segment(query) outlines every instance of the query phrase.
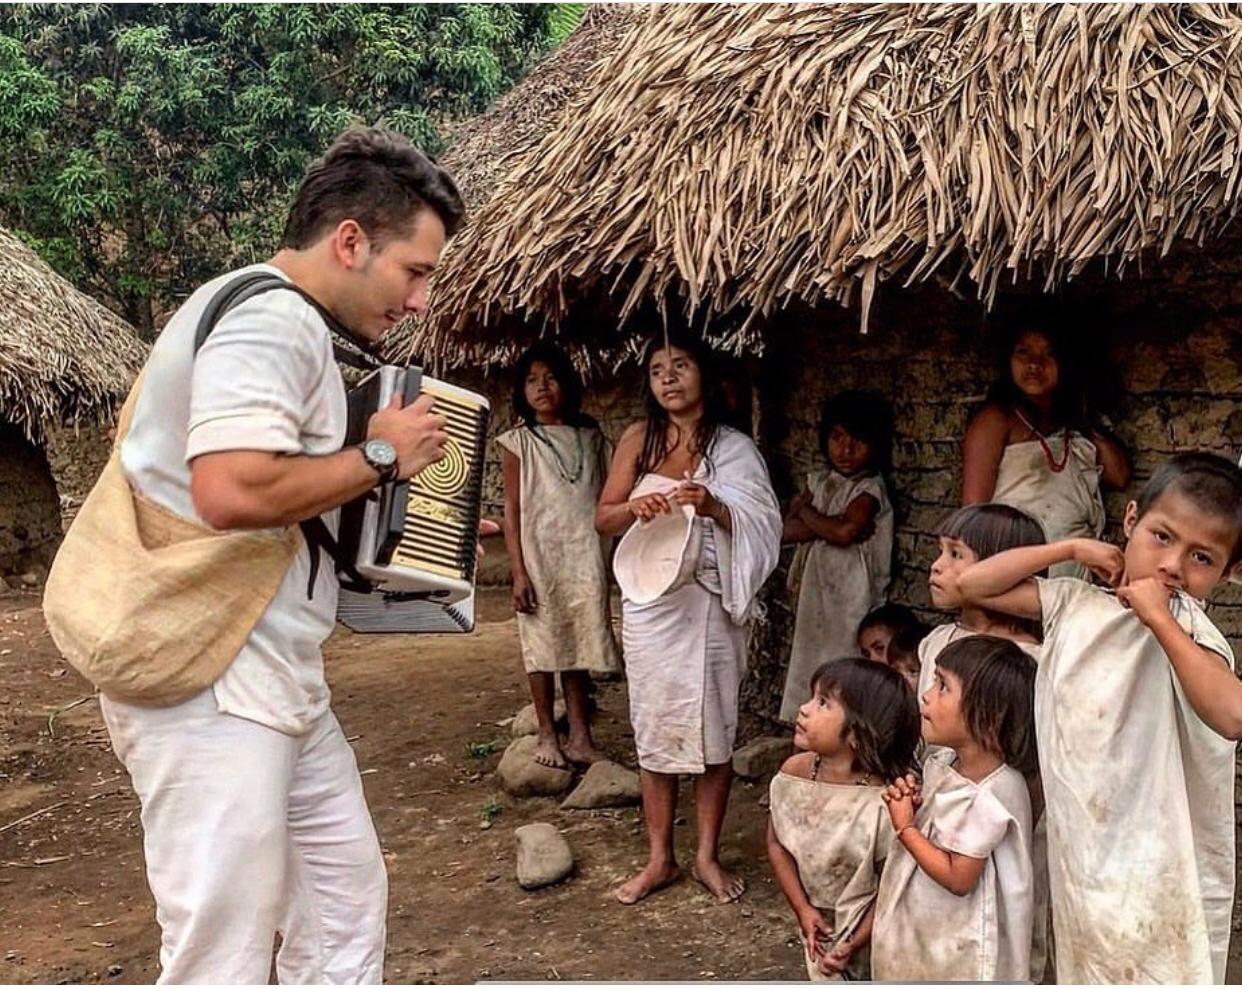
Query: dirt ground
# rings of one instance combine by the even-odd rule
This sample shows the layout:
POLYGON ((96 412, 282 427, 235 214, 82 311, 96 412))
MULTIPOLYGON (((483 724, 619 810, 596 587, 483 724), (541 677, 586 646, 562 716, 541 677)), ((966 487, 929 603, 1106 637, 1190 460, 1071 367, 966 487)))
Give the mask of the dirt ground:
MULTIPOLYGON (((507 592, 488 591, 482 596, 480 627, 470 636, 417 637, 359 636, 340 630, 328 644, 325 657, 337 715, 354 746, 391 876, 387 981, 804 979, 791 917, 769 875, 763 848, 763 787, 737 781, 725 830, 725 862, 745 875, 750 889, 740 904, 719 907, 687 880, 636 907, 621 907, 610 890, 641 863, 645 846, 637 811, 561 812, 554 800, 508 798, 491 775, 511 732, 503 723, 527 701, 507 592), (577 875, 566 884, 528 894, 514 881, 514 827, 549 820, 565 833, 577 857, 577 875)), ((90 687, 63 664, 46 633, 35 594, 0 594, 0 981, 13 983, 152 982, 157 974, 158 929, 143 872, 137 801, 111 752, 90 687)), ((633 765, 622 683, 600 685, 597 738, 610 758, 633 765)), ((1242 975, 1242 938, 1235 933, 1229 981, 1242 975)), ((683 862, 691 857, 692 827, 678 828, 683 862)), ((688 795, 682 815, 694 819, 688 795)))
MULTIPOLYGON (((354 745, 388 866, 391 888, 387 977, 391 982, 571 979, 784 979, 804 977, 791 919, 768 873, 763 848, 762 786, 737 782, 725 831, 725 862, 744 874, 751 888, 740 905, 718 906, 687 880, 636 907, 624 908, 611 899, 610 890, 642 862, 645 845, 637 811, 561 812, 554 800, 508 798, 491 775, 510 733, 501 723, 527 702, 507 593, 490 591, 483 596, 480 626, 471 636, 417 637, 358 636, 340 630, 325 650, 335 712, 354 745), (514 881, 514 827, 539 820, 552 822, 564 832, 577 857, 577 875, 566 884, 527 894, 514 881), (478 759, 479 743, 494 742, 494 753, 478 759)), ((43 626, 38 597, 31 594, 0 595, 0 982, 152 982, 157 974, 158 932, 143 870, 137 801, 112 753, 90 687, 62 663, 43 626)), ((622 684, 600 686, 597 737, 608 756, 633 766, 622 684)), ((692 826, 679 826, 679 848, 688 862, 692 849, 692 826)), ((682 814, 694 820, 688 795, 682 814)))

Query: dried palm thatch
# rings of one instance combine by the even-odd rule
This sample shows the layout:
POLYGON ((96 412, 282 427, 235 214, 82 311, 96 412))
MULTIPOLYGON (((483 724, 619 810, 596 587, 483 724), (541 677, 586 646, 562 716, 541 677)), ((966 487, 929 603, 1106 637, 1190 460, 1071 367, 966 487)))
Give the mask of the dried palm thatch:
POLYGON ((135 378, 148 350, 128 324, 55 273, 32 250, 8 232, 0 228, 0 419, 18 425, 32 442, 42 438, 44 425, 51 420, 75 421, 107 415, 135 378))
POLYGON ((1034 278, 1051 288, 1099 257, 1118 272, 1150 248, 1166 251, 1179 237, 1201 242, 1238 213, 1242 114, 1242 8, 1234 5, 711 4, 658 6, 626 38, 554 130, 508 174, 448 257, 414 343, 424 353, 449 362, 503 360, 515 346, 548 328, 597 349, 619 339, 615 326, 647 304, 709 323, 719 344, 736 350, 754 341, 762 318, 793 299, 860 301, 862 330, 879 280, 945 278, 990 302, 1003 278, 1034 278), (612 318, 601 331, 583 301, 603 297, 612 318))
MULTIPOLYGON (((627 32, 646 15, 645 7, 612 3, 591 4, 574 32, 486 111, 459 124, 452 133, 450 147, 440 161, 452 173, 467 204, 467 221, 451 242, 444 258, 450 257, 455 246, 475 237, 473 218, 511 168, 530 154, 556 125, 564 109, 578 98, 596 64, 612 55, 627 32)), ((410 319, 393 328, 385 337, 385 350, 401 361, 409 355, 416 326, 410 319)))

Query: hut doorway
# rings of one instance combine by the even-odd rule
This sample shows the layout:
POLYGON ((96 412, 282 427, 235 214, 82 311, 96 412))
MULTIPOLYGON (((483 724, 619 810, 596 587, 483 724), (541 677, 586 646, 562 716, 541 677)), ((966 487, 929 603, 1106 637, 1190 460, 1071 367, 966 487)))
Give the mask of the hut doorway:
POLYGON ((43 450, 29 441, 21 430, 11 423, 0 421, 0 578, 34 572, 41 577, 49 566, 62 534, 59 496, 48 460, 43 450))

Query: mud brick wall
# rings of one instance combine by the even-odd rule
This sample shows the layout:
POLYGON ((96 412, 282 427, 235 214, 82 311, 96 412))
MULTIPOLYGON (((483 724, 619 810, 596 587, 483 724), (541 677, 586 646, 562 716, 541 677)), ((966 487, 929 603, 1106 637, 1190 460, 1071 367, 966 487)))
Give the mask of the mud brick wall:
MULTIPOLYGON (((936 549, 935 526, 957 505, 960 486, 960 444, 971 409, 983 398, 994 368, 979 305, 958 299, 937 285, 911 290, 884 288, 870 335, 859 336, 856 317, 838 308, 785 310, 772 321, 769 346, 759 366, 762 415, 758 430, 783 504, 808 471, 824 463, 816 447, 817 418, 824 397, 850 387, 875 388, 893 401, 897 433, 890 484, 897 520, 892 598, 918 608, 928 619, 938 619, 926 594, 926 573, 936 549)), ((1101 363, 1094 372, 1113 377, 1122 389, 1110 412, 1111 423, 1131 454, 1135 474, 1127 491, 1107 495, 1108 537, 1118 539, 1121 512, 1159 463, 1174 451, 1208 449, 1236 459, 1242 448, 1242 244, 1222 257, 1186 255, 1119 282, 1096 275, 1083 278, 1066 293, 1099 313, 1101 363)), ((792 618, 781 570, 766 589, 767 619, 753 636, 750 676, 744 688, 743 705, 762 719, 774 715, 779 702, 792 618)), ((1242 656, 1242 587, 1231 586, 1217 594, 1209 612, 1242 656)))
POLYGON ((60 541, 61 527, 59 498, 47 458, 41 448, 30 443, 15 425, 0 421, 0 577, 42 571, 47 567, 60 541))
POLYGON ((62 524, 67 527, 101 472, 111 451, 110 424, 100 424, 91 422, 73 426, 55 424, 48 426, 45 449, 60 497, 62 524))

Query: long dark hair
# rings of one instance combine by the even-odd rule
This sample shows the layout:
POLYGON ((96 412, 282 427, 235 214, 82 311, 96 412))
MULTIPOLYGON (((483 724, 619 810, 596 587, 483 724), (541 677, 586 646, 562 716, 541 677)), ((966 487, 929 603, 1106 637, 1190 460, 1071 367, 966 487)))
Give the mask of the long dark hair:
POLYGON ((837 425, 857 440, 867 444, 870 450, 870 470, 886 473, 891 466, 894 419, 891 403, 876 391, 851 389, 837 394, 826 400, 821 411, 818 433, 820 451, 827 457, 829 435, 837 425))
POLYGON ((1009 411, 1030 409, 1026 398, 1013 381, 1011 362, 1013 352, 1022 336, 1027 333, 1036 333, 1047 340, 1058 367, 1058 382, 1052 400, 1051 414, 1055 427, 1066 427, 1086 433, 1091 427, 1092 417, 1085 374, 1087 357, 1083 349, 1084 334, 1080 316, 1055 300, 1035 299, 1014 306, 996 321, 1004 327, 995 339, 996 376, 988 391, 985 404, 994 404, 1009 411))
POLYGON ((662 330, 655 333, 644 348, 641 365, 645 375, 644 404, 646 415, 643 443, 637 467, 639 475, 653 471, 669 455, 668 429, 671 418, 658 401, 651 386, 650 364, 655 354, 667 346, 685 351, 699 368, 704 411, 695 428, 692 448, 701 455, 710 468, 710 453, 720 427, 729 423, 728 404, 714 355, 698 335, 689 330, 671 329, 666 333, 662 330))
POLYGON ((1027 777, 1038 772, 1034 710, 1036 661, 1010 640, 990 635, 975 635, 948 644, 936 659, 937 667, 958 676, 962 687, 962 717, 968 731, 978 744, 999 754, 1006 763, 1027 777))
POLYGON ((920 717, 917 701, 909 685, 899 673, 887 666, 854 657, 825 662, 814 673, 810 682, 812 696, 816 691, 839 701, 845 712, 843 734, 852 736, 855 748, 853 770, 866 772, 888 782, 906 774, 912 768, 920 734, 920 717))
POLYGON ((525 383, 535 362, 542 362, 548 367, 560 388, 562 400, 560 414, 567 425, 584 427, 597 425, 593 418, 581 412, 583 393, 582 382, 566 352, 549 341, 539 341, 528 348, 520 357, 514 371, 512 402, 513 413, 528 429, 536 424, 536 416, 525 395, 525 383))

